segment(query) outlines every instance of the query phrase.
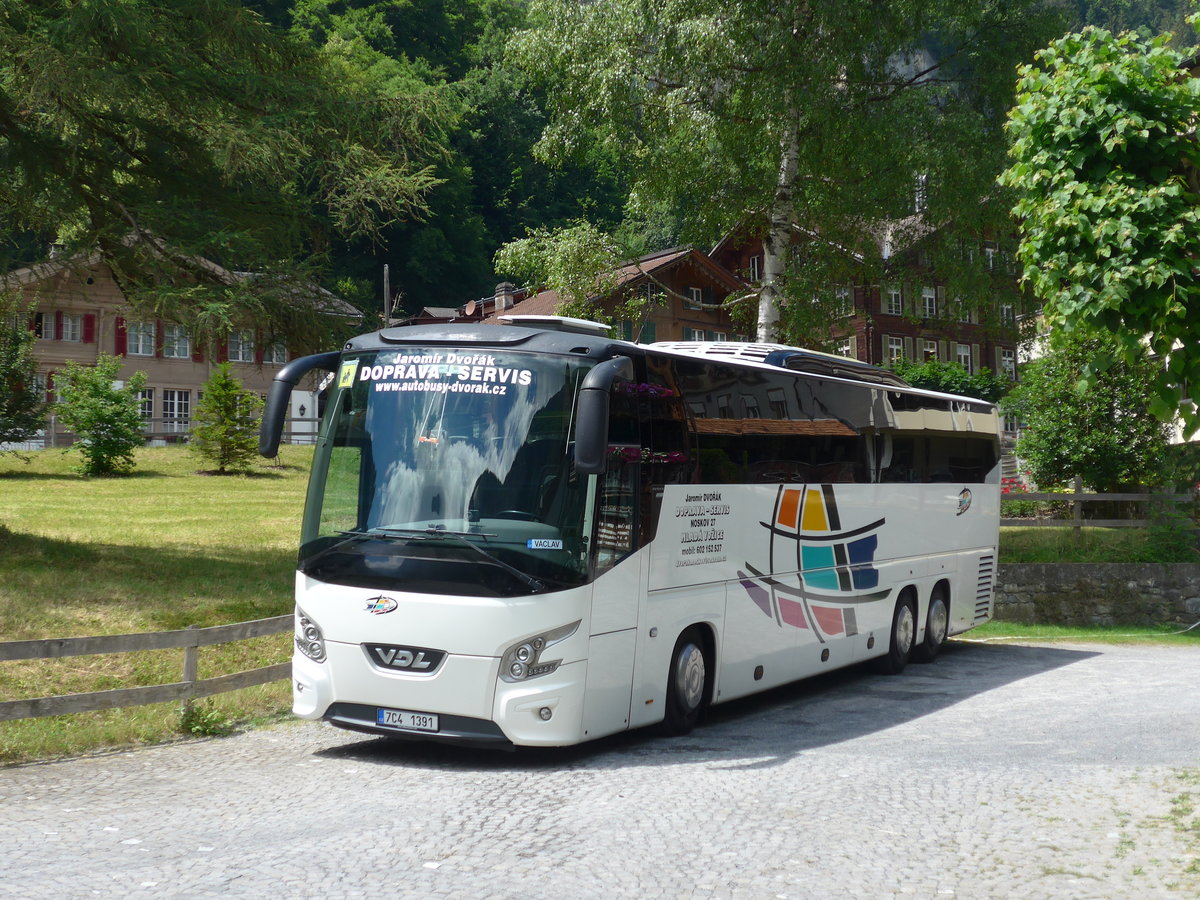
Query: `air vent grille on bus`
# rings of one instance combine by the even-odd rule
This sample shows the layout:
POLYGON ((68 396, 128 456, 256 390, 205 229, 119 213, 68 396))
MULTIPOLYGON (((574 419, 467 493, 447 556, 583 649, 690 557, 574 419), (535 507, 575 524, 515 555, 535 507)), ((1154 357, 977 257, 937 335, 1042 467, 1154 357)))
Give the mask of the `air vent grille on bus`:
POLYGON ((994 585, 995 564, 993 555, 988 555, 980 558, 974 621, 978 623, 987 620, 990 615, 994 585))
POLYGON ((700 356, 748 359, 761 362, 772 353, 780 350, 789 349, 782 345, 772 344, 731 342, 667 341, 650 344, 655 348, 688 353, 700 356))

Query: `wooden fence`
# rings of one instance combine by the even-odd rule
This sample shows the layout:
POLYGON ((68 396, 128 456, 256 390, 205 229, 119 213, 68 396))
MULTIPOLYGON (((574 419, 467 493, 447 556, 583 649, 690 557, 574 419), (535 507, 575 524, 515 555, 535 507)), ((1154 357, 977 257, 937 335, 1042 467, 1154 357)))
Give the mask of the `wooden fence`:
POLYGON ((1055 518, 1039 516, 1031 518, 1001 518, 1001 526, 1038 526, 1073 527, 1078 538, 1082 527, 1129 528, 1140 528, 1156 524, 1153 518, 1131 519, 1088 519, 1083 517, 1084 504, 1110 501, 1170 503, 1184 503, 1193 501, 1193 495, 1162 492, 1156 493, 1084 493, 1081 478, 1075 477, 1072 493, 1056 493, 1036 492, 1002 494, 1001 501, 1066 502, 1071 505, 1071 518, 1055 518))
POLYGON ((294 627, 294 616, 286 615, 258 620, 204 628, 192 627, 174 631, 120 635, 0 642, 0 661, 59 658, 72 656, 183 648, 184 652, 182 680, 177 683, 0 702, 0 721, 69 714, 174 701, 187 702, 212 695, 290 678, 291 663, 287 662, 207 679, 198 679, 198 652, 200 647, 283 633, 294 627))

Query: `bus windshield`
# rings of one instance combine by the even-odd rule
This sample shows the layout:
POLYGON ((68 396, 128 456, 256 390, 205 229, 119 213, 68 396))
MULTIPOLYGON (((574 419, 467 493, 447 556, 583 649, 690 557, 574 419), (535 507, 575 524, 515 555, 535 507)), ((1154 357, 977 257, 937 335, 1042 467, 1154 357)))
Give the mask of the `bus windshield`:
POLYGON ((581 583, 586 576, 587 552, 583 532, 585 479, 574 473, 572 445, 577 390, 590 362, 573 358, 503 352, 472 352, 406 347, 345 357, 331 389, 315 455, 303 527, 300 566, 304 574, 332 583, 429 593, 509 596, 553 590, 581 583))

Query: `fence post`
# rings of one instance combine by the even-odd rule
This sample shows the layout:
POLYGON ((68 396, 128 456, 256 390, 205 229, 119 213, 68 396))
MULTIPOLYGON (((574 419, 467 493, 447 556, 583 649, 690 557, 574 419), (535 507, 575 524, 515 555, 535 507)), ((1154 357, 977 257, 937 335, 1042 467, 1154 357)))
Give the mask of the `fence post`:
MULTIPOLYGON (((184 646, 183 669, 182 682, 193 686, 198 679, 198 642, 194 636, 191 636, 192 642, 184 646)), ((180 712, 185 724, 191 716, 194 701, 190 691, 182 703, 180 712)), ((196 631, 197 626, 193 624, 187 627, 187 632, 192 633, 196 631)))

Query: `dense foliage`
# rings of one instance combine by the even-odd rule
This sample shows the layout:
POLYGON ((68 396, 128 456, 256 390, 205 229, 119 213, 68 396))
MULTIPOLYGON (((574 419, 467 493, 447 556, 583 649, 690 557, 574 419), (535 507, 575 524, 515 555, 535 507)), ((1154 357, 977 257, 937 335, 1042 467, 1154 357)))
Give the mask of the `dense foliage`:
POLYGON ((1011 164, 1001 180, 1018 194, 1015 212, 1022 230, 1019 251, 1026 283, 1043 302, 1047 324, 1056 331, 1117 338, 1078 345, 1096 349, 1080 376, 1097 384, 1116 359, 1138 368, 1145 346, 1168 362, 1157 370, 1143 370, 1153 389, 1149 406, 1164 419, 1181 409, 1190 429, 1200 425, 1194 404, 1180 406, 1185 382, 1200 383, 1200 286, 1194 274, 1200 252, 1200 148, 1194 129, 1200 106, 1200 78, 1189 77, 1179 68, 1187 53, 1169 48, 1167 36, 1151 39, 1090 28, 1057 41, 1039 54, 1035 65, 1022 68, 1019 101, 1010 114, 1011 164))
POLYGON ((35 384, 36 365, 32 351, 36 337, 27 327, 27 312, 20 304, 0 296, 0 445, 23 442, 34 436, 43 425, 45 408, 44 397, 35 384))
POLYGON ((969 372, 959 362, 930 359, 918 363, 902 358, 893 363, 892 369, 911 385, 920 388, 982 399, 995 403, 1001 400, 1013 385, 1011 381, 985 367, 974 373, 969 372))
POLYGON ((67 369, 55 376, 55 385, 59 398, 55 411, 61 423, 77 435, 78 440, 69 448, 70 452, 79 451, 83 458, 78 470, 83 474, 93 476, 125 475, 131 472, 135 464, 134 450, 144 444, 143 423, 140 413, 139 392, 145 385, 145 372, 137 372, 122 383, 116 380, 122 365, 121 358, 101 353, 95 366, 82 366, 72 361, 67 363, 67 369))
POLYGON ((427 193, 438 181, 431 164, 444 141, 436 96, 395 91, 385 95, 352 60, 325 53, 268 25, 235 0, 97 0, 68 4, 40 2, 0 4, 0 198, 0 235, 11 245, 28 233, 51 237, 71 251, 101 254, 134 304, 190 326, 203 341, 249 319, 300 346, 311 345, 336 320, 313 314, 319 298, 308 283, 334 235, 379 235, 384 227, 423 211, 427 193))
POLYGON ((1143 352, 1139 359, 1118 361, 1088 381, 1082 380, 1089 361, 1099 354, 1114 354, 1117 341, 1112 337, 1085 337, 1075 334, 1065 334, 1041 357, 1026 364, 1021 381, 1002 402, 1005 413, 1019 418, 1024 426, 1016 451, 1038 485, 1044 488, 1067 485, 1078 474, 1089 487, 1102 492, 1134 490, 1142 486, 1156 486, 1163 481, 1163 464, 1169 439, 1169 428, 1149 411, 1160 366, 1143 352))
MULTIPOLYGON (((816 289, 857 276, 877 281, 898 249, 924 236, 941 278, 951 283, 968 262, 958 239, 978 243, 990 226, 1005 232, 1006 210, 984 199, 1003 161, 1000 114, 1012 97, 1012 69, 1052 32, 1042 4, 962 2, 780 5, 766 0, 672 0, 652 5, 626 0, 581 4, 571 0, 533 0, 529 26, 510 45, 518 63, 554 88, 548 95, 550 119, 538 148, 546 158, 570 158, 584 147, 600 145, 631 178, 630 209, 651 220, 666 210, 683 221, 685 238, 708 243, 739 224, 765 235, 757 320, 760 339, 787 336, 784 306, 807 303, 816 289), (791 264, 791 247, 801 238, 803 265, 791 264), (939 237, 928 238, 928 222, 939 225, 939 237)), ((985 295, 955 291, 970 302, 985 301, 985 295)))

